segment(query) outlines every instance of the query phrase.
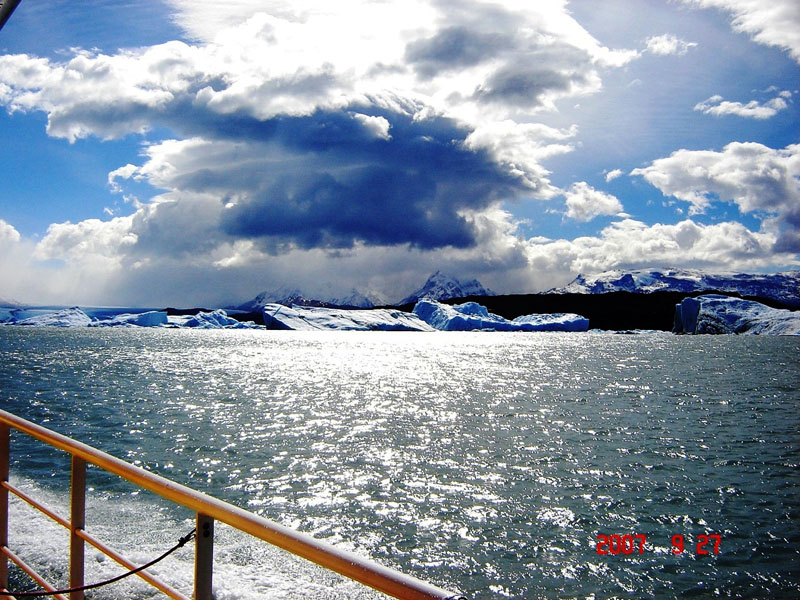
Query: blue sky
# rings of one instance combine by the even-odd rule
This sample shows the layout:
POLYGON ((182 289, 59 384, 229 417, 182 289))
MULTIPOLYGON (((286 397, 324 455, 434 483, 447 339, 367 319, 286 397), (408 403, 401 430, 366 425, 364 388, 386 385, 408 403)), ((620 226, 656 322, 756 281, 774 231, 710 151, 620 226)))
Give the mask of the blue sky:
POLYGON ((500 292, 532 292, 563 284, 578 275, 613 269, 685 267, 717 271, 771 271, 797 268, 800 263, 800 85, 800 6, 794 1, 711 0, 572 2, 405 0, 324 2, 305 0, 237 0, 220 9, 189 0, 83 3, 23 0, 0 35, 0 133, 3 143, 0 197, 0 298, 31 303, 142 305, 211 305, 245 301, 264 289, 291 286, 313 293, 344 294, 355 288, 393 302, 438 270, 473 278, 500 292))

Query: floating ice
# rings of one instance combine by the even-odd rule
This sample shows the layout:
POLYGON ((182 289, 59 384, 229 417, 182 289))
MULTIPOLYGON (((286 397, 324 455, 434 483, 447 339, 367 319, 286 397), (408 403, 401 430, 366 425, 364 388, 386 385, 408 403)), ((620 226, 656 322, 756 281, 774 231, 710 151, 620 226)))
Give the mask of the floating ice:
POLYGON ((263 309, 264 319, 267 329, 306 330, 416 331, 433 331, 433 328, 413 314, 391 309, 353 310, 313 307, 285 306, 278 304, 266 304, 263 309))
POLYGON ((90 317, 78 307, 73 307, 35 316, 15 322, 16 325, 27 326, 43 326, 66 327, 86 327, 93 321, 90 317))
POLYGON ((414 314, 437 330, 454 331, 488 330, 503 331, 587 331, 589 326, 589 320, 576 314, 563 313, 526 315, 518 317, 511 321, 490 312, 484 306, 474 302, 469 302, 452 306, 440 303, 433 300, 424 299, 419 301, 414 308, 414 314))
POLYGON ((169 323, 174 326, 190 328, 213 329, 242 329, 261 328, 253 322, 241 322, 229 316, 224 309, 218 309, 210 312, 199 312, 194 315, 174 317, 169 317, 169 323))
POLYGON ((92 322, 89 326, 96 327, 113 327, 117 326, 128 327, 154 327, 168 324, 167 312, 163 311, 149 311, 142 313, 124 313, 111 318, 92 322))
POLYGON ((30 326, 87 327, 160 327, 214 329, 229 329, 262 328, 252 322, 241 322, 228 316, 225 310, 221 309, 209 312, 200 312, 194 315, 180 316, 168 316, 167 311, 151 311, 135 313, 124 313, 101 319, 93 319, 78 307, 73 307, 38 315, 17 321, 11 321, 7 324, 30 326))
POLYGON ((792 311, 772 308, 757 302, 720 295, 711 294, 686 299, 676 306, 674 332, 679 333, 702 334, 751 334, 774 335, 800 335, 800 311, 792 311))

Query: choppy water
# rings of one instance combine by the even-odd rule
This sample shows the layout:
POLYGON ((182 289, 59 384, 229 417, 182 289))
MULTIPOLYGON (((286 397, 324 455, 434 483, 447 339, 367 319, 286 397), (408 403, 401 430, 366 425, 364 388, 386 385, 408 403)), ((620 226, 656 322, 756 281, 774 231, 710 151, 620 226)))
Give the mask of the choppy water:
MULTIPOLYGON (((193 487, 472 598, 783 598, 800 596, 800 341, 795 338, 585 334, 405 333, 38 329, 0 328, 0 403, 8 410, 193 487), (646 535, 644 553, 597 555, 597 535, 646 535), (700 534, 720 535, 719 554, 698 555, 695 545, 700 534), (685 552, 673 555, 673 535, 685 536, 685 552)), ((217 540, 215 581, 217 598, 372 598, 378 595, 222 527, 217 540)), ((142 563, 158 555, 191 528, 191 516, 91 469, 88 529, 142 563)), ((12 480, 57 507, 66 505, 67 459, 15 434, 12 480)), ((67 535, 14 502, 11 546, 57 578, 63 569, 67 535)), ((164 578, 190 591, 192 551, 185 549, 159 571, 164 578)), ((155 596, 135 581, 93 596, 120 598, 155 596)), ((119 568, 90 554, 88 580, 117 574, 119 568)))

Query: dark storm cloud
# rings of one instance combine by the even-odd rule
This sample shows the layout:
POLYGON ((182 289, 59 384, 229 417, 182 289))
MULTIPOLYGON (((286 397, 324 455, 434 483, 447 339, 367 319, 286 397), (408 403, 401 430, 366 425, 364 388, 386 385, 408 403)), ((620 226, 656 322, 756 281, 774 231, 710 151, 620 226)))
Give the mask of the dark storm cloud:
POLYGON ((417 72, 424 77, 431 77, 441 72, 473 66, 490 59, 503 50, 511 47, 512 43, 508 35, 475 32, 465 27, 451 27, 442 30, 430 38, 416 41, 408 45, 406 52, 406 60, 413 65, 417 72))
POLYGON ((508 63, 494 72, 476 91, 474 95, 475 99, 481 102, 489 102, 516 106, 520 108, 530 108, 542 104, 543 97, 548 93, 569 91, 574 87, 586 85, 589 71, 590 57, 586 52, 565 44, 550 45, 534 49, 518 56, 516 61, 508 63))
MULTIPOLYGON (((477 233, 462 211, 480 210, 501 199, 517 193, 524 188, 519 181, 502 170, 482 152, 467 150, 461 145, 468 132, 445 118, 417 121, 406 115, 384 113, 369 115, 386 119, 391 125, 391 139, 370 138, 357 120, 347 113, 319 112, 308 117, 282 118, 269 125, 269 140, 302 160, 292 169, 263 174, 263 187, 247 195, 225 211, 222 226, 226 234, 237 237, 260 238, 267 248, 276 248, 275 243, 291 242, 301 247, 347 248, 358 242, 380 245, 408 244, 426 249, 448 246, 467 247, 476 244, 477 233)), ((266 123, 253 122, 263 142, 266 123)))

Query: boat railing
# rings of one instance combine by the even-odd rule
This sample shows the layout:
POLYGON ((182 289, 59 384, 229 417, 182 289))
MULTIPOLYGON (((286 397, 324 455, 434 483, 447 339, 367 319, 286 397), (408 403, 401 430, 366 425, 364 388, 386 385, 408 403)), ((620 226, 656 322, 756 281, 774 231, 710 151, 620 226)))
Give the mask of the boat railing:
MULTIPOLYGON (((171 502, 189 509, 195 513, 196 523, 193 596, 194 600, 210 600, 212 596, 214 542, 214 523, 218 521, 281 548, 383 593, 402 600, 455 600, 463 597, 331 545, 141 468, 80 442, 0 409, 0 589, 7 595, 9 559, 48 592, 58 591, 9 547, 9 492, 69 530, 69 589, 84 587, 84 548, 87 543, 128 569, 136 569, 135 565, 86 531, 86 473, 88 463, 120 477, 171 502), (68 519, 60 516, 9 482, 11 429, 19 431, 71 455, 70 514, 68 519)), ((144 569, 136 574, 168 597, 178 600, 190 600, 188 596, 174 589, 144 569)), ((83 590, 68 592, 69 600, 83 600, 83 590)), ((65 595, 55 595, 60 600, 66 600, 65 595)))

